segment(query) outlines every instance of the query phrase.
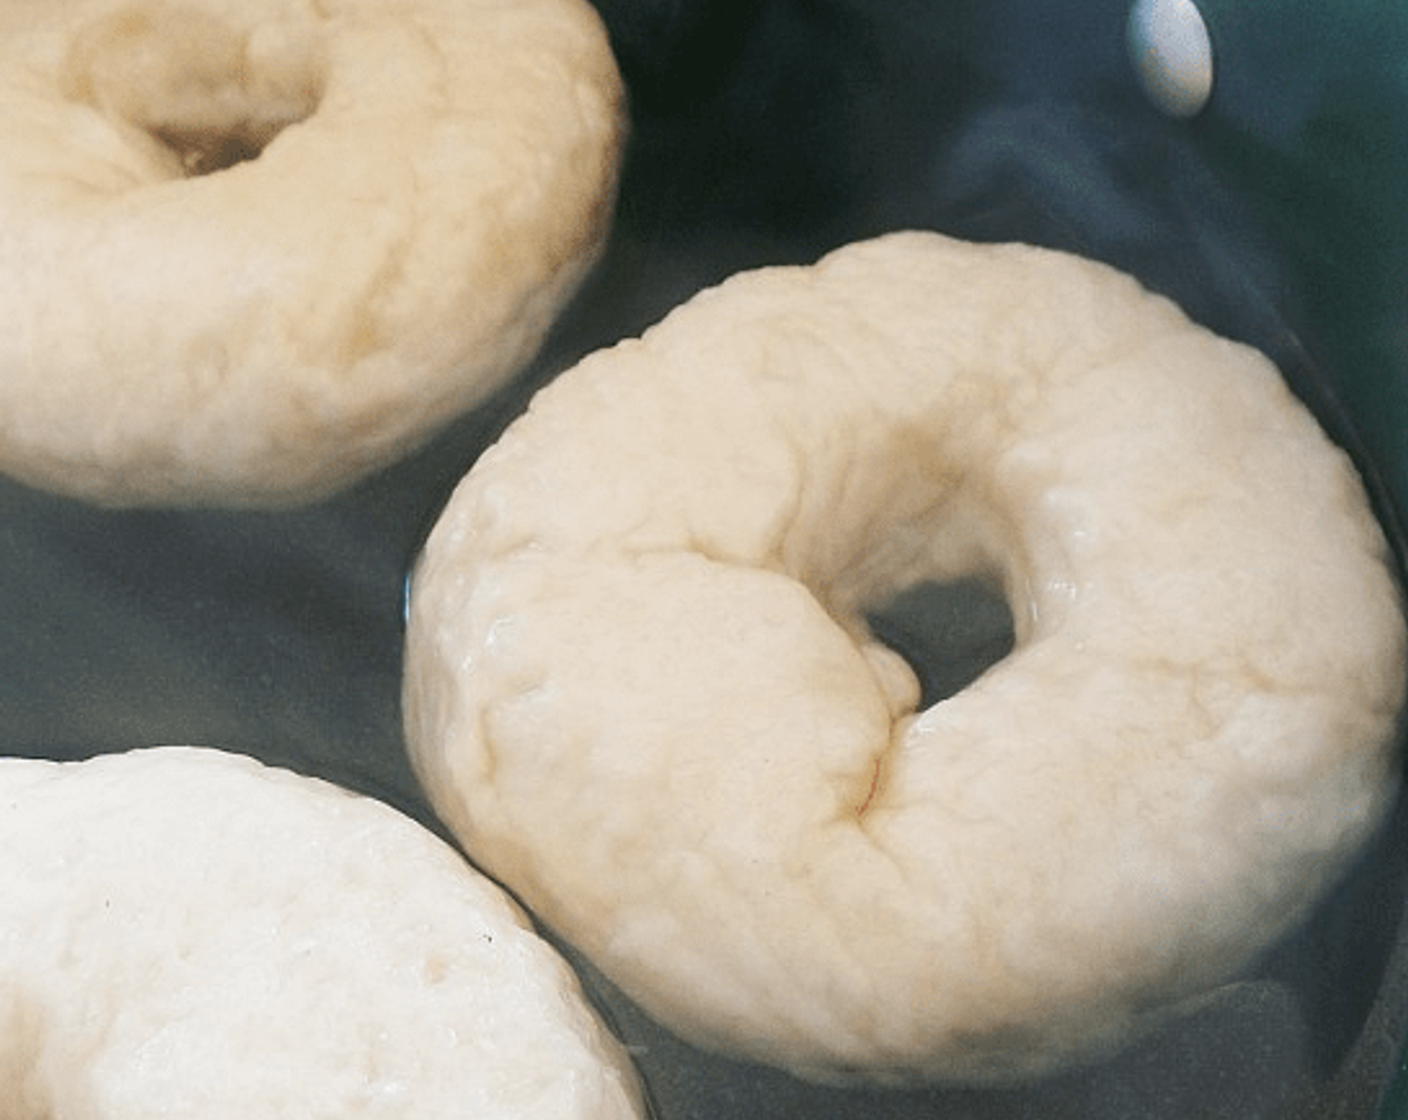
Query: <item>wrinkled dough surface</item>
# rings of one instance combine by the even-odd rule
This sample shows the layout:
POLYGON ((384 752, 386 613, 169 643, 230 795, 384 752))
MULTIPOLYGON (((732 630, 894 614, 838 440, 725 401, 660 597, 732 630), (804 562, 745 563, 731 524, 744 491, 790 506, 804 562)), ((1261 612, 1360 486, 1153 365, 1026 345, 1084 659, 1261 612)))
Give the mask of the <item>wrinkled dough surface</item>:
POLYGON ((0 20, 0 383, 0 469, 36 486, 110 504, 281 506, 318 499, 407 453, 521 371, 600 253, 610 226, 624 127, 623 88, 600 19, 583 0, 328 0, 71 0, 41 5, 11 3, 0 20))
POLYGON ((693 299, 639 339, 590 356, 544 391, 464 479, 431 534, 413 580, 404 696, 410 752, 436 807, 470 851, 663 1023, 695 1042, 821 1079, 999 1079, 1043 1073, 1120 1044, 1176 1005, 1228 979, 1304 915, 1379 823, 1393 790, 1391 751, 1404 677, 1403 620, 1385 543, 1348 458, 1329 443, 1265 357, 1197 328, 1172 305, 1101 265, 1022 246, 974 246, 915 232, 848 246, 814 266, 745 273, 693 299), (866 632, 864 609, 920 579, 992 578, 1012 606, 1016 649, 967 688, 921 712, 913 675, 866 632))
POLYGON ((10 1120, 81 1116, 115 1120, 156 1117, 508 1117, 539 1120, 624 1120, 645 1115, 630 1062, 587 1005, 574 976, 505 895, 438 838, 383 804, 243 758, 207 749, 160 748, 66 764, 10 759, 0 763, 0 1115, 10 1120))

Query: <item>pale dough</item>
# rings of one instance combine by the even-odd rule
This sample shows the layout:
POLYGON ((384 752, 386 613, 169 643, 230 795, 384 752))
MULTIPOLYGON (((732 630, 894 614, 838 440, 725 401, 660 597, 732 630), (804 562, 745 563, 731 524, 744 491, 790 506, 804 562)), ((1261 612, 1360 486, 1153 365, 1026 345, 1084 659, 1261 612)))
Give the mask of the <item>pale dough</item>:
POLYGON ((444 842, 382 803, 233 754, 207 749, 159 748, 65 764, 13 759, 0 760, 0 1110, 6 1120, 196 1118, 203 1120, 491 1117, 509 1120, 638 1120, 645 1115, 638 1082, 625 1052, 593 1013, 565 961, 532 931, 520 910, 444 842))
POLYGON ((409 750, 434 804, 468 851, 660 1021, 695 1043, 823 1079, 995 1081, 1044 1073, 1109 1050, 1237 974, 1308 913, 1380 824, 1395 789, 1394 742, 1405 677, 1403 614, 1386 544, 1355 471, 1262 355, 1196 327, 1173 305, 1105 266, 1033 247, 967 245, 935 234, 902 233, 841 249, 815 266, 758 270, 700 294, 640 338, 590 356, 551 385, 466 476, 434 528, 412 581, 404 697, 409 750), (1017 648, 965 690, 921 712, 911 668, 869 635, 863 612, 912 583, 986 575, 1011 605, 1017 648))
POLYGON ((0 370, 0 470, 35 486, 105 504, 280 507, 319 499, 402 457, 521 372, 602 251, 611 223, 625 124, 623 87, 600 19, 582 0, 9 0, 0 5, 0 370))

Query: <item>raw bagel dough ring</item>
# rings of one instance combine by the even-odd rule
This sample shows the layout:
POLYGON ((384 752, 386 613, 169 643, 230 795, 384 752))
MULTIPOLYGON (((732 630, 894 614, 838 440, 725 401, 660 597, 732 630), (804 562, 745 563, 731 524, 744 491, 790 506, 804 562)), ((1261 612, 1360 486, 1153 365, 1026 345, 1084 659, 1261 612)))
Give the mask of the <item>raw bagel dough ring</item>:
POLYGON ((745 273, 691 300, 642 337, 588 357, 545 390, 468 473, 432 531, 412 581, 404 694, 409 750, 436 808, 470 853, 661 1022, 693 1042, 823 1079, 988 1081, 1043 1073, 1117 1045, 1177 1004, 1228 980, 1307 912, 1379 824, 1394 791, 1393 737, 1404 684, 1404 626, 1385 542, 1347 456, 1331 445, 1264 356, 1196 327, 1171 304, 1097 263, 1023 246, 975 246, 914 232, 845 247, 815 266, 745 273), (1017 648, 969 687, 921 712, 910 668, 869 636, 862 612, 914 582, 989 575, 1012 607, 1017 648))
POLYGON ((600 254, 609 228, 624 132, 623 88, 601 22, 585 0, 65 0, 13 4, 0 17, 0 388, 0 469, 34 486, 106 504, 280 507, 321 498, 406 454, 520 372, 600 254))
POLYGON ((379 802, 239 756, 208 749, 159 748, 65 764, 13 759, 0 761, 0 1113, 14 1120, 53 1116, 130 1117, 510 1117, 537 1120, 624 1120, 644 1116, 637 1079, 624 1052, 589 1008, 569 967, 529 926, 522 912, 443 841, 379 802))

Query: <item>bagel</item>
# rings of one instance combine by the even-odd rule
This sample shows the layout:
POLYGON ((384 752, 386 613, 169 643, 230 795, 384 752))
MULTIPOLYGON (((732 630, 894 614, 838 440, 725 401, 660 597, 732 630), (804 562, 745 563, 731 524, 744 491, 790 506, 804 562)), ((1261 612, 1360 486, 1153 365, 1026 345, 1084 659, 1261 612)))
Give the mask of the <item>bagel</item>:
POLYGON ((1388 548, 1356 472, 1261 354, 1195 326, 1175 305, 1104 265, 1032 246, 974 244, 908 231, 840 248, 813 266, 761 268, 697 295, 642 336, 588 356, 545 389, 461 481, 428 537, 411 582, 404 691, 407 746, 432 803, 468 852, 662 1024, 692 1043, 824 1081, 995 1083, 1046 1074, 1108 1053, 1232 978, 1306 915, 1381 824, 1396 787, 1394 738, 1405 678, 1404 622, 1388 548), (871 634, 866 612, 917 585, 989 579, 1013 615, 1014 649, 954 695, 922 706, 913 668, 871 634))
POLYGON ((65 764, 9 758, 0 765, 0 1114, 12 1120, 54 1116, 131 1117, 494 1117, 611 1120, 644 1116, 637 1080, 624 1052, 592 1012, 566 963, 530 929, 521 911, 437 837, 379 802, 239 756, 205 748, 156 748, 65 764))
POLYGON ((623 87, 600 19, 584 0, 61 0, 8 3, 0 16, 0 373, 0 470, 35 487, 102 504, 276 508, 320 500, 408 453, 523 370, 601 252, 611 223, 624 130, 623 87))

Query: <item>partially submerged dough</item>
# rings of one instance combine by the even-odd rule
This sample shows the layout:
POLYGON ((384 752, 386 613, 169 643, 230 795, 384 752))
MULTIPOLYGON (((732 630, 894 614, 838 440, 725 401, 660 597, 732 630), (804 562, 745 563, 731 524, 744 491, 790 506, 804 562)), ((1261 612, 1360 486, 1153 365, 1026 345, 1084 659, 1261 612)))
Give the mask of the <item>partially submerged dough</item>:
POLYGON ((1095 263, 1023 246, 978 246, 913 232, 844 248, 813 267, 757 270, 700 294, 642 337, 590 356, 547 388, 463 480, 430 536, 412 583, 404 703, 411 756, 436 807, 468 851, 660 1021, 693 1042, 820 1079, 997 1081, 1046 1073, 1117 1046, 1238 973, 1307 914, 1376 830, 1395 791, 1394 741, 1405 676, 1403 615, 1387 548, 1355 471, 1260 353, 1214 336, 1126 277, 1095 263), (1002 589, 1013 614, 1016 649, 963 691, 920 712, 913 672, 869 634, 864 611, 909 585, 977 576, 1002 589))
POLYGON ((43 4, 7 0, 0 13, 0 470, 35 486, 110 505, 286 506, 324 497, 403 456, 521 372, 602 251, 611 222, 624 130, 623 89, 603 26, 585 0, 57 0, 43 4))
POLYGON ((161 748, 67 764, 0 759, 0 1114, 5 1120, 197 1118, 201 1120, 496 1117, 505 1120, 629 1120, 645 1113, 626 1053, 593 1014, 567 965, 531 928, 520 910, 440 839, 383 804, 237 756, 206 749, 161 748))

